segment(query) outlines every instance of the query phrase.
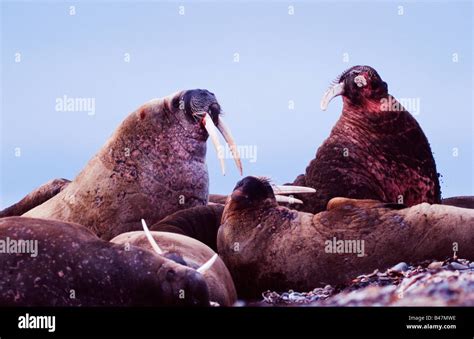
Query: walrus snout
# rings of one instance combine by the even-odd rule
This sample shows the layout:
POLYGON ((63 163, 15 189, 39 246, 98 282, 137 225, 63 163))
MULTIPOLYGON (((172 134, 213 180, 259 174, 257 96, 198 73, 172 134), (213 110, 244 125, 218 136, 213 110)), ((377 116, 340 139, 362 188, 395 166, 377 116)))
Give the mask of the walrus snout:
POLYGON ((196 119, 203 112, 210 114, 211 118, 215 125, 218 125, 219 116, 221 113, 221 109, 219 104, 214 94, 206 89, 194 89, 185 91, 182 97, 182 102, 184 105, 184 109, 187 115, 191 118, 196 119))
POLYGON ((221 118, 221 108, 214 94, 208 90, 202 89, 186 90, 182 95, 179 106, 185 113, 187 118, 199 123, 202 128, 207 132, 216 150, 218 158, 220 162, 222 172, 225 176, 224 151, 224 147, 220 144, 217 131, 221 133, 225 141, 228 145, 237 167, 241 175, 243 174, 242 166, 237 146, 230 130, 221 118))
POLYGON ((204 279, 203 275, 194 270, 188 270, 186 274, 186 280, 184 300, 186 305, 193 306, 209 306, 209 291, 208 286, 205 279, 204 279))

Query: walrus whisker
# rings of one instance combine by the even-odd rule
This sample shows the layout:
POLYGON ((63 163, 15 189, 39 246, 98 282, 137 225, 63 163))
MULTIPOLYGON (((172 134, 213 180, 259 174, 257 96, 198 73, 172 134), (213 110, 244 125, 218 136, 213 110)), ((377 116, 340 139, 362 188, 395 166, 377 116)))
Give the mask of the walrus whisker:
POLYGON ((204 113, 202 120, 201 120, 203 125, 208 133, 214 146, 217 153, 217 156, 220 162, 222 173, 224 176, 225 174, 225 165, 223 157, 223 152, 222 145, 220 144, 218 136, 216 127, 209 114, 208 113, 204 113))
POLYGON ((235 162, 240 173, 240 175, 243 175, 243 170, 239 152, 238 151, 237 146, 232 135, 230 130, 223 120, 222 117, 219 117, 217 128, 220 131, 229 147, 235 162))
POLYGON ((214 264, 218 257, 218 255, 216 252, 209 260, 196 270, 198 273, 203 274, 214 264))
POLYGON ((144 232, 153 249, 154 249, 157 254, 162 255, 163 253, 163 252, 151 234, 144 219, 141 219, 142 224, 144 232))

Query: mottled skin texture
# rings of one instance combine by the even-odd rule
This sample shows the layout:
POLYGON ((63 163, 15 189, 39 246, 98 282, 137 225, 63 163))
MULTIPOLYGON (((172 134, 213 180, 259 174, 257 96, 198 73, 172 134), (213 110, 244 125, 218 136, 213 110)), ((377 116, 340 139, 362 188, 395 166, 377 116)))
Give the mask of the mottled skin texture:
POLYGON ((328 201, 334 197, 343 197, 363 199, 374 199, 386 202, 402 202, 409 207, 423 202, 440 203, 440 189, 436 167, 429 143, 421 128, 413 116, 402 107, 398 110, 394 110, 392 105, 383 105, 384 101, 391 99, 393 104, 397 100, 387 93, 387 86, 373 69, 366 66, 356 66, 342 74, 337 82, 344 82, 343 110, 340 118, 332 130, 330 135, 318 149, 315 157, 308 166, 304 175, 299 175, 293 184, 312 187, 317 190, 317 194, 297 196, 305 203, 300 209, 307 212, 316 213, 324 210, 328 201), (360 75, 365 76, 368 85, 359 88, 354 81, 355 77, 360 75))
MULTIPOLYGON (((215 253, 209 247, 194 239, 183 235, 165 232, 161 232, 151 231, 153 237, 163 251, 165 257, 192 268, 197 269, 209 260, 215 253)), ((218 258, 208 271, 203 274, 209 289, 209 296, 210 300, 218 303, 222 306, 232 306, 237 298, 235 287, 231 275, 222 260, 218 258)), ((118 236, 111 240, 111 242, 125 246, 132 245, 152 251, 153 250, 143 231, 126 232, 118 236)))
POLYGON ((468 259, 474 259, 474 211, 456 207, 423 203, 409 208, 370 200, 360 200, 341 198, 332 199, 328 205, 328 210, 315 215, 278 206, 272 194, 268 193, 268 184, 256 182, 256 178, 246 177, 238 184, 224 210, 223 223, 218 232, 218 251, 232 275, 240 298, 256 298, 267 289, 281 291, 291 289, 304 291, 329 284, 341 284, 349 282, 354 276, 378 269, 385 269, 402 261, 413 262, 435 258, 442 259, 453 255, 453 242, 458 242, 458 254, 468 259), (364 240, 365 257, 358 257, 356 253, 339 254, 325 252, 325 242, 334 238, 338 240, 364 240))
POLYGON ((221 221, 224 205, 217 205, 199 206, 176 212, 150 227, 151 230, 181 234, 199 241, 208 246, 215 251, 217 251, 217 246, 216 242, 218 229, 221 224, 221 221))
POLYGON ((207 285, 203 277, 194 270, 181 265, 138 247, 130 246, 127 251, 121 246, 101 240, 89 230, 80 225, 69 223, 22 217, 10 217, 0 219, 0 239, 38 240, 38 256, 32 257, 28 254, 0 254, 0 305, 5 306, 162 306, 196 305, 205 306, 209 304, 207 285), (185 290, 186 299, 179 299, 180 290, 185 290), (70 298, 72 289, 75 294, 75 299, 70 298))
POLYGON ((48 182, 34 190, 27 195, 17 203, 1 211, 0 212, 0 217, 17 216, 21 215, 26 212, 50 199, 56 195, 64 189, 70 182, 69 180, 60 178, 62 179, 55 179, 48 182))
POLYGON ((190 114, 193 109, 208 111, 216 124, 220 112, 220 108, 213 94, 205 90, 190 90, 176 93, 167 97, 150 101, 128 116, 98 153, 89 162, 74 180, 61 192, 41 205, 24 214, 25 216, 75 222, 88 227, 101 238, 108 240, 119 234, 129 231, 141 229, 140 219, 143 218, 152 224, 179 210, 207 204, 208 194, 208 173, 205 161, 207 133, 200 121, 190 114), (184 106, 190 105, 193 99, 198 102, 185 110, 184 106))

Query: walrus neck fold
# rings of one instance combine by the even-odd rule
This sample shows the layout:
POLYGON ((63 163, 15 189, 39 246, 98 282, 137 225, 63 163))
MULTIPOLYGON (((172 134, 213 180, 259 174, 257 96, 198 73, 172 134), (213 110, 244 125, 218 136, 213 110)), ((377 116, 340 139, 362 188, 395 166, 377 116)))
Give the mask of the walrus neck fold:
POLYGON ((243 222, 247 225, 253 225, 251 228, 255 227, 260 221, 270 214, 272 210, 279 207, 274 198, 269 198, 253 206, 241 207, 237 207, 237 204, 231 200, 227 203, 224 209, 222 217, 221 224, 228 222, 228 220, 234 220, 239 224, 243 222))

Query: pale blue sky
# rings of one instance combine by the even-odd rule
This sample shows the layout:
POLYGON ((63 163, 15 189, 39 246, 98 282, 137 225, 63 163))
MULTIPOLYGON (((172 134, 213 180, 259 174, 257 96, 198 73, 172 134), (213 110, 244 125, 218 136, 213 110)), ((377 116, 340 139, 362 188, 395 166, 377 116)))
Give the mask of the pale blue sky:
MULTIPOLYGON (((42 183, 56 177, 73 178, 102 145, 123 119, 141 104, 153 98, 165 96, 179 89, 206 88, 214 92, 226 113, 225 117, 238 143, 257 146, 257 162, 243 161, 245 175, 267 175, 278 183, 290 182, 302 172, 332 128, 341 110, 340 97, 333 101, 326 112, 319 111, 319 101, 329 83, 341 72, 354 64, 372 65, 388 84, 390 93, 399 98, 420 98, 421 110, 416 117, 430 141, 442 180, 443 196, 474 195, 473 164, 473 7, 471 2, 349 2, 250 1, 208 2, 84 2, 2 2, 1 33, 2 44, 1 165, 0 208, 11 204, 42 183), (55 99, 63 96, 96 98, 96 115, 90 116, 85 112, 55 112, 55 99), (69 5, 76 5, 76 15, 69 16, 69 5), (179 5, 185 5, 185 16, 178 15, 179 5), (295 110, 288 110, 288 100, 294 100, 295 110), (294 5, 294 16, 288 15, 288 5, 294 5), (240 63, 233 62, 234 53, 240 53, 240 63), (21 147, 21 157, 15 157, 15 147, 21 147), (15 53, 21 53, 21 62, 15 63, 15 53), (130 63, 124 62, 124 53, 130 53, 130 63), (404 6, 404 15, 398 15, 400 3, 404 6), (343 62, 343 53, 348 53, 350 62, 343 62), (452 61, 453 52, 459 55, 458 63, 452 61), (453 158, 453 148, 458 148, 460 154, 453 158)), ((212 193, 229 193, 239 178, 231 160, 227 160, 228 173, 224 178, 210 144, 207 157, 212 193)))

